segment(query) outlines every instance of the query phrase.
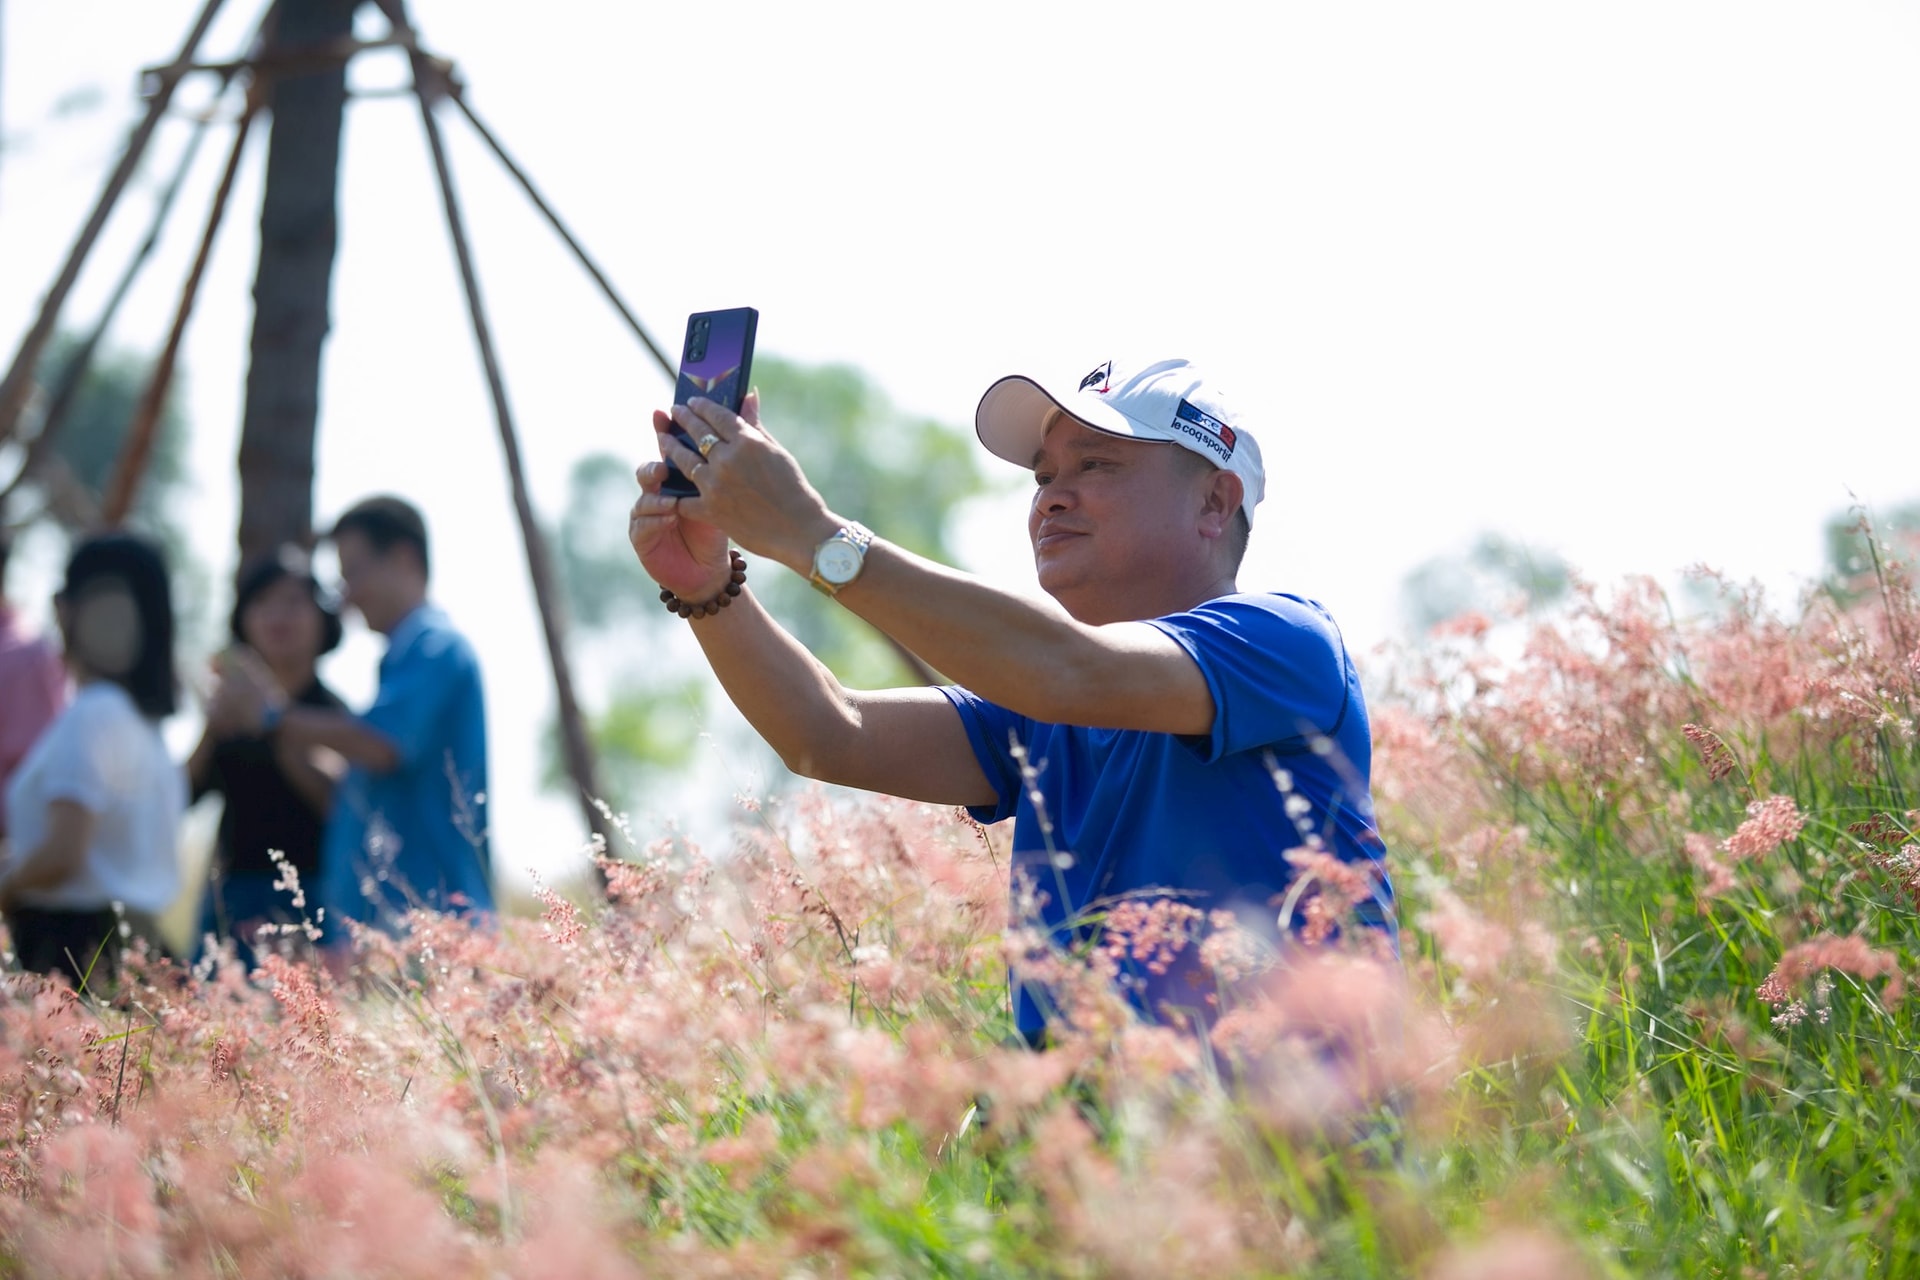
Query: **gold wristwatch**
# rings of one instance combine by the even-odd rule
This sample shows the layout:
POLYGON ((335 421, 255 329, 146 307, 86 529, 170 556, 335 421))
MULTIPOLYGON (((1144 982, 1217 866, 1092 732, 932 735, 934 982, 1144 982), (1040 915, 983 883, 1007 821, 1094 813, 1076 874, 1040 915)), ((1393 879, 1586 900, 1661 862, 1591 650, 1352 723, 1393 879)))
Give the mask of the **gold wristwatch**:
POLYGON ((865 554, 874 538, 874 533, 855 521, 841 528, 816 548, 809 580, 813 586, 829 596, 834 596, 857 577, 863 568, 865 554))

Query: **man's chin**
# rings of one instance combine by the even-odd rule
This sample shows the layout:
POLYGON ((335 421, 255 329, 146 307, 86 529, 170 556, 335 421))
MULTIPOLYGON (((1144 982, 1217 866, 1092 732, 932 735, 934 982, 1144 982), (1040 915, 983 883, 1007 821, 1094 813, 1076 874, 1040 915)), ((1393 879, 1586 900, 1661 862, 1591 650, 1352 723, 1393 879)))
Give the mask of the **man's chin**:
POLYGON ((1057 564, 1050 565, 1042 561, 1036 566, 1038 583, 1042 591, 1071 614, 1080 616, 1075 603, 1100 594, 1082 572, 1069 570, 1057 564))

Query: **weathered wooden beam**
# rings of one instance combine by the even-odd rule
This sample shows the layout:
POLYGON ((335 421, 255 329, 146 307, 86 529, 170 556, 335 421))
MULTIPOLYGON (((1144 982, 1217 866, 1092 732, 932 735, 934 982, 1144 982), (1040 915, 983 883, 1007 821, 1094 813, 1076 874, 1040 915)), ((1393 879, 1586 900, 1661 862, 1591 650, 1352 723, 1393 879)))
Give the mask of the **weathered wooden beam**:
POLYGON ((166 342, 158 356, 130 422, 101 504, 101 520, 108 527, 118 527, 126 520, 148 465, 166 398, 171 387, 178 356, 210 255, 225 213, 255 114, 256 99, 249 93, 248 106, 237 122, 233 143, 215 193, 197 252, 186 278, 166 342))
POLYGON ((133 175, 197 49, 225 0, 206 0, 174 60, 156 74, 144 117, 135 125, 88 218, 67 255, 0 386, 0 443, 12 438, 33 386, 40 358, 55 331, 64 304, 100 234, 133 175))
MULTIPOLYGON (((602 796, 593 749, 577 700, 565 644, 564 604, 556 584, 546 540, 533 511, 517 434, 481 294, 463 216, 434 107, 445 91, 444 74, 439 66, 415 47, 410 50, 420 114, 426 133, 477 346, 491 396, 497 428, 555 686, 564 758, 587 827, 612 851, 614 834, 598 803, 602 796)), ((400 0, 376 0, 399 32, 412 32, 400 0)))

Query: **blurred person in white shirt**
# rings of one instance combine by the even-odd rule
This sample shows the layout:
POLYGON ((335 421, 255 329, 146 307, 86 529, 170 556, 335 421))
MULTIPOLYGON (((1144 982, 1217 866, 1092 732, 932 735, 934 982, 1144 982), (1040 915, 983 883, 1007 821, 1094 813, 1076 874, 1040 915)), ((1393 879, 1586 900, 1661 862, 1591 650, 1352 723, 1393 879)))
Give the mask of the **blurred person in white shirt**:
POLYGON ((178 689, 173 656, 174 622, 167 568, 158 548, 142 537, 116 533, 89 538, 73 552, 56 605, 66 664, 76 684, 75 698, 30 749, 8 786, 9 841, 0 864, 0 899, 19 966, 32 973, 65 974, 75 985, 98 991, 117 973, 122 937, 136 931, 152 937, 152 919, 173 901, 181 884, 175 841, 187 798, 184 774, 168 755, 159 723, 177 708, 178 689))

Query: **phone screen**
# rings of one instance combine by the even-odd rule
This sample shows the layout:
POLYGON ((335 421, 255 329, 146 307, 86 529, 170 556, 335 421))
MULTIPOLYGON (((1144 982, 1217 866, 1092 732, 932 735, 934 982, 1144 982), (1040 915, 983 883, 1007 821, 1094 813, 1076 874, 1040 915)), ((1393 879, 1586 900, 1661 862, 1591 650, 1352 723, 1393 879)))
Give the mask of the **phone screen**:
MULTIPOLYGON (((753 307, 697 313, 690 315, 677 380, 675 404, 685 404, 697 396, 718 402, 738 413, 749 385, 758 314, 753 307)), ((680 471, 671 467, 661 490, 672 495, 691 496, 698 491, 680 471)), ((689 449, 697 446, 676 423, 674 433, 689 449)))

